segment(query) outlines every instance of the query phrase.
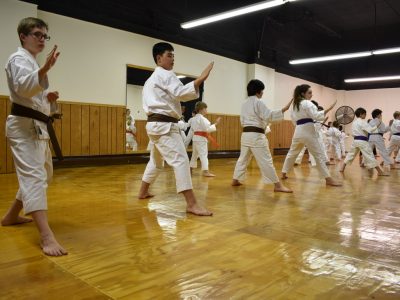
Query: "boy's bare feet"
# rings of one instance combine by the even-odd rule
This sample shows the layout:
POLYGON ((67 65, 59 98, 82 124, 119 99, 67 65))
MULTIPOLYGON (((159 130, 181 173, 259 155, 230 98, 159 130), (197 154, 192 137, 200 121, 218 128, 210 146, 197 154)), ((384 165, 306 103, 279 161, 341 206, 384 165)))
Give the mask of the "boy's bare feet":
POLYGON ((11 218, 10 216, 6 215, 1 221, 1 225, 4 226, 9 226, 21 224, 28 223, 33 221, 32 219, 19 216, 18 216, 15 218, 11 218))
POLYGON ((285 186, 280 182, 279 182, 275 184, 274 191, 275 192, 292 193, 293 193, 293 191, 285 186))
POLYGON ((49 256, 60 256, 67 255, 68 253, 57 241, 54 237, 55 236, 48 236, 46 237, 42 237, 41 240, 40 245, 44 253, 45 254, 49 256))
POLYGON ((213 174, 208 171, 203 171, 203 176, 206 177, 214 177, 217 176, 213 174))
POLYGON ((233 179, 231 185, 234 186, 239 186, 243 184, 238 181, 240 180, 233 179))
POLYGON ((155 196, 155 195, 148 192, 147 192, 143 194, 139 194, 138 197, 138 199, 145 199, 150 198, 155 196))
POLYGON ((281 175, 281 179, 286 180, 284 179, 288 179, 287 175, 285 174, 287 173, 282 173, 281 175))
POLYGON ((154 195, 150 193, 149 194, 149 190, 150 184, 144 181, 142 181, 142 182, 138 196, 139 199, 145 199, 149 198, 154 197, 154 195))
POLYGON ((334 178, 329 177, 325 179, 326 181, 326 185, 331 186, 342 186, 342 183, 333 179, 334 178))
POLYGON ((212 216, 213 214, 213 213, 209 211, 205 208, 202 207, 197 204, 194 204, 190 206, 188 205, 186 209, 186 212, 189 213, 199 216, 212 216))

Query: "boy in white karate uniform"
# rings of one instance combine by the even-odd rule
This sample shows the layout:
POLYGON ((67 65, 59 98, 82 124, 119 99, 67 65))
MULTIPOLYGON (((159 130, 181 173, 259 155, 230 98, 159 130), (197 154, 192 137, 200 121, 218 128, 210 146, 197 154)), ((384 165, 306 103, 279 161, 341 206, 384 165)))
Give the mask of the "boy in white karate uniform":
POLYGON ((342 125, 339 125, 339 128, 338 128, 341 133, 339 140, 340 140, 340 147, 342 158, 344 159, 346 155, 345 140, 348 137, 344 131, 344 129, 342 125))
POLYGON ((316 166, 321 176, 323 176, 327 185, 336 186, 342 185, 331 177, 325 161, 323 150, 318 140, 318 134, 315 129, 314 122, 317 121, 323 121, 326 113, 328 113, 334 106, 336 102, 332 104, 329 108, 323 111, 318 111, 318 108, 309 100, 312 96, 312 91, 310 86, 306 84, 302 84, 295 88, 293 99, 292 121, 296 123, 296 127, 294 133, 290 149, 286 157, 282 170, 282 179, 288 179, 287 174, 292 168, 299 153, 305 145, 308 150, 315 158, 316 162, 316 166))
POLYGON ((51 135, 47 124, 36 119, 37 114, 47 119, 51 112, 51 107, 55 106, 58 98, 58 92, 47 91, 49 86, 47 73, 55 64, 59 55, 56 45, 49 54, 44 65, 40 68, 36 60, 37 55, 45 49, 45 44, 50 38, 47 34, 48 26, 43 20, 35 18, 25 18, 20 22, 17 30, 22 47, 18 48, 17 52, 11 55, 5 67, 12 105, 11 114, 7 117, 6 134, 9 140, 19 184, 19 188, 15 200, 1 222, 3 226, 19 224, 32 221, 31 219, 20 217, 19 213, 23 208, 26 215, 31 215, 40 233, 40 243, 44 254, 52 256, 59 256, 67 254, 66 250, 60 246, 48 224, 47 211, 47 188, 53 174, 53 169, 51 153, 48 142, 51 135), (30 117, 22 117, 24 111, 30 117))
POLYGON ((334 157, 337 162, 340 162, 342 158, 342 152, 340 146, 341 133, 339 129, 339 123, 336 121, 334 121, 329 129, 329 133, 332 141, 331 146, 333 154, 334 152, 334 157))
POLYGON ((192 183, 190 173, 189 161, 179 128, 177 124, 182 115, 181 106, 180 101, 187 101, 195 99, 199 97, 199 85, 207 79, 213 66, 213 63, 209 64, 199 77, 188 84, 184 85, 173 72, 174 59, 173 46, 167 43, 158 43, 153 46, 153 58, 157 65, 155 70, 146 82, 143 88, 143 107, 148 117, 146 126, 146 130, 152 145, 150 153, 150 158, 142 178, 142 182, 138 197, 142 199, 148 198, 154 196, 149 191, 149 187, 156 179, 159 173, 162 169, 164 160, 174 169, 177 192, 182 193, 185 198, 187 205, 186 211, 195 215, 208 216, 212 215, 212 213, 198 204, 192 188, 192 183))
POLYGON ((365 121, 366 115, 366 109, 359 107, 361 108, 356 109, 355 114, 357 118, 353 121, 352 126, 352 134, 354 138, 351 148, 346 157, 340 172, 344 172, 346 165, 352 163, 359 151, 361 151, 364 161, 365 166, 372 172, 374 168, 378 171, 378 176, 388 176, 379 166, 379 164, 374 155, 371 147, 368 142, 368 135, 379 127, 380 125, 372 127, 365 121))
POLYGON ((259 80, 254 79, 249 82, 247 86, 247 93, 248 97, 241 108, 241 112, 240 119, 243 130, 241 137, 241 149, 240 156, 236 164, 233 176, 232 186, 239 186, 243 184, 239 181, 245 181, 247 167, 253 155, 261 172, 264 184, 274 184, 274 192, 282 192, 291 193, 292 191, 281 183, 277 175, 273 164, 273 160, 270 152, 268 142, 265 133, 268 123, 283 120, 284 116, 283 113, 289 109, 292 100, 282 110, 269 110, 261 100, 265 87, 263 83, 259 80))
POLYGON ((375 147, 379 153, 383 160, 383 165, 386 169, 390 170, 390 166, 394 169, 398 168, 392 160, 385 145, 385 142, 383 136, 385 133, 390 131, 390 127, 388 127, 383 123, 382 118, 382 111, 379 109, 374 109, 372 112, 372 117, 373 119, 368 122, 371 127, 377 127, 377 129, 370 133, 369 138, 369 143, 371 148, 375 147))
MULTIPOLYGON (((396 111, 393 115, 394 119, 392 123, 390 128, 391 134, 390 142, 388 147, 387 149, 389 156, 391 156, 393 152, 397 150, 400 146, 400 112, 396 111)), ((398 151, 395 161, 396 163, 400 163, 400 151, 398 151)))
POLYGON ((216 131, 216 126, 220 122, 221 118, 219 117, 213 125, 205 116, 207 113, 207 104, 200 101, 195 104, 195 110, 196 114, 191 120, 191 129, 193 132, 192 156, 190 162, 190 168, 197 168, 197 159, 200 158, 203 176, 208 177, 215 177, 215 175, 209 172, 208 153, 208 144, 209 134, 216 131))

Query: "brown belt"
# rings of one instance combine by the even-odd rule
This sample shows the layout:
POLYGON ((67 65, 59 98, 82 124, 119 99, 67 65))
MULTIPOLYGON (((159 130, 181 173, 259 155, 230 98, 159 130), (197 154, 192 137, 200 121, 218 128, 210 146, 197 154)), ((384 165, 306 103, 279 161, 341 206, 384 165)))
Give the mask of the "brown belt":
POLYGON ((247 126, 243 127, 243 132, 252 132, 263 133, 264 135, 265 131, 265 130, 261 128, 253 126, 247 126))
POLYGON ((161 114, 154 113, 149 115, 148 114, 147 122, 163 122, 174 123, 178 123, 179 120, 175 118, 161 114))
POLYGON ((63 160, 63 157, 60 146, 59 146, 55 132, 52 124, 54 120, 54 117, 47 116, 39 111, 24 106, 14 103, 13 102, 11 109, 11 115, 30 118, 46 123, 48 132, 54 151, 56 155, 59 160, 63 160))

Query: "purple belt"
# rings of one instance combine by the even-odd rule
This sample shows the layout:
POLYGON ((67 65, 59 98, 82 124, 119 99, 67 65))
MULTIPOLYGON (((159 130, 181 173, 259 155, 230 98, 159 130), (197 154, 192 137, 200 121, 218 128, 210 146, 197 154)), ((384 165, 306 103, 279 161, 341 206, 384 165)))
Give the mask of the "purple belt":
POLYGON ((354 136, 354 140, 359 140, 368 141, 368 137, 364 136, 354 136))
POLYGON ((314 123, 313 119, 309 118, 303 118, 305 119, 300 119, 296 121, 297 126, 298 125, 302 125, 308 123, 314 123))

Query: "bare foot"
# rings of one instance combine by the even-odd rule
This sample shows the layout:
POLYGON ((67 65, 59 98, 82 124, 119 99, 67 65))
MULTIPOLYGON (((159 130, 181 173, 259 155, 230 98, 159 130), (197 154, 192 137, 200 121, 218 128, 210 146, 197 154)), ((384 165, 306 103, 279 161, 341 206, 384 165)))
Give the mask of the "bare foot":
POLYGON ((155 196, 155 195, 148 192, 147 192, 143 194, 139 194, 138 197, 138 199, 145 199, 150 198, 155 196))
POLYGON ((294 192, 290 189, 282 185, 282 186, 278 188, 274 188, 274 192, 279 192, 288 193, 292 193, 294 192))
POLYGON ((390 174, 385 172, 380 172, 379 171, 378 176, 390 176, 390 174))
POLYGON ((282 173, 281 178, 282 179, 284 180, 289 178, 287 176, 286 174, 287 173, 282 173))
POLYGON ((206 177, 213 177, 217 176, 213 174, 207 171, 208 172, 203 172, 203 176, 206 177))
POLYGON ((231 185, 234 186, 239 186, 243 184, 238 181, 240 180, 233 179, 231 185))
POLYGON ((212 216, 213 214, 213 213, 202 207, 197 204, 193 204, 195 205, 189 206, 187 207, 186 212, 189 213, 199 216, 212 216))
POLYGON ((45 254, 49 256, 58 256, 67 255, 68 253, 56 240, 53 235, 52 237, 42 238, 40 244, 41 247, 44 253, 45 254))
POLYGON ((1 225, 4 226, 9 226, 21 224, 28 223, 33 221, 32 219, 19 216, 18 215, 16 219, 12 219, 7 217, 4 217, 1 222, 1 225))
POLYGON ((326 179, 326 185, 329 186, 342 186, 342 183, 333 179, 334 178, 329 178, 331 179, 326 179))
POLYGON ((294 166, 298 166, 299 164, 300 163, 295 163, 294 166))

